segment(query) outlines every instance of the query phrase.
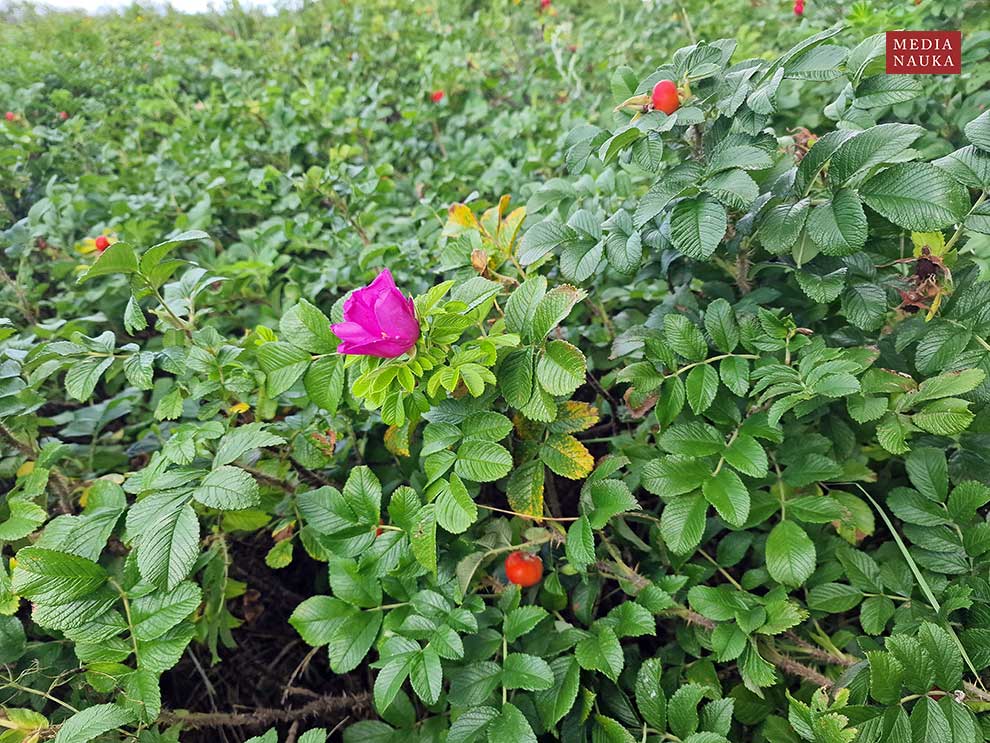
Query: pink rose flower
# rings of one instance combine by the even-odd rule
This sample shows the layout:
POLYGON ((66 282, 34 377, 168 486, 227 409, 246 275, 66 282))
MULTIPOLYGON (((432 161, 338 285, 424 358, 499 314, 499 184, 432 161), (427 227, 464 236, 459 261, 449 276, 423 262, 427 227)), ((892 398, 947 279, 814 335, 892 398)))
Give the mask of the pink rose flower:
POLYGON ((385 268, 370 285, 356 290, 345 300, 343 312, 344 322, 331 325, 332 330, 342 341, 336 350, 342 354, 371 356, 382 358, 392 358, 400 356, 414 346, 420 335, 419 325, 416 318, 413 300, 403 295, 396 286, 389 270, 385 268))

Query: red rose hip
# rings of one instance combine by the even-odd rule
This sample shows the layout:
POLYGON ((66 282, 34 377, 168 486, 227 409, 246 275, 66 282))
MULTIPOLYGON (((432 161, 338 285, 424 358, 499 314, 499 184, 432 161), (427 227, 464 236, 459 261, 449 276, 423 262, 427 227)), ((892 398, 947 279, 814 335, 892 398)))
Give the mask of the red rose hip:
POLYGON ((444 91, 440 90, 435 90, 431 95, 431 99, 433 103, 438 103, 442 101, 445 96, 444 91))
POLYGON ((101 252, 105 251, 109 247, 110 243, 108 238, 106 236, 100 235, 94 241, 96 249, 101 252))
POLYGON ((652 93, 652 105, 655 110, 658 110, 670 115, 679 108, 680 102, 676 86, 674 82, 669 80, 660 80, 654 87, 652 93))
POLYGON ((541 557, 525 552, 517 551, 510 554, 505 561, 505 570, 507 578, 512 583, 524 587, 530 587, 540 582, 543 571, 543 563, 541 557))

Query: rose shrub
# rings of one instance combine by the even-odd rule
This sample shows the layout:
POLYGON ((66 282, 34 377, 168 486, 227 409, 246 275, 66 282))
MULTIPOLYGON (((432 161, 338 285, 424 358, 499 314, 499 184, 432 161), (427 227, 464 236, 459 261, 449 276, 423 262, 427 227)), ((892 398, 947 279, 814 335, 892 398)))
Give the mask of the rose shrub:
MULTIPOLYGON (((390 34, 425 58, 437 44, 438 7, 413 18, 389 5, 300 11, 303 52, 273 20, 231 11, 229 35, 196 24, 149 48, 154 71, 121 64, 140 92, 151 148, 124 125, 101 147, 84 142, 114 121, 84 126, 98 107, 57 93, 23 93, 24 126, 0 130, 13 175, 4 185, 2 298, 11 318, 0 321, 0 479, 6 488, 0 522, 0 659, 5 669, 1 742, 217 739, 213 726, 264 732, 255 741, 538 741, 967 743, 990 739, 990 522, 990 201, 990 33, 967 30, 963 75, 952 79, 884 75, 883 22, 987 20, 987 8, 948 3, 933 12, 906 2, 874 13, 813 8, 770 54, 743 21, 732 39, 721 2, 667 20, 667 38, 712 32, 658 58, 646 39, 624 40, 617 6, 501 3, 493 26, 448 27, 447 60, 425 61, 416 86, 394 59, 364 68, 354 38, 390 34), (215 688, 256 665, 276 681, 274 700, 239 714, 218 709, 215 688), (541 39, 514 60, 540 73, 508 104, 492 81, 505 37, 541 39), (189 56, 160 57, 184 32, 232 45, 193 71, 189 56), (293 72, 347 59, 356 67, 336 82, 293 72), (280 61, 247 73, 241 35, 280 61), (45 109, 72 109, 66 133, 31 123, 45 109), (177 686, 202 688, 202 707, 185 711, 177 686), (592 57, 569 51, 574 37, 588 40, 592 57), (582 91, 604 75, 610 90, 582 91)), ((795 20, 784 2, 745 11, 774 24, 795 20)), ((637 3, 633 27, 660 12, 637 3)), ((465 2, 457 19, 489 17, 465 2)))

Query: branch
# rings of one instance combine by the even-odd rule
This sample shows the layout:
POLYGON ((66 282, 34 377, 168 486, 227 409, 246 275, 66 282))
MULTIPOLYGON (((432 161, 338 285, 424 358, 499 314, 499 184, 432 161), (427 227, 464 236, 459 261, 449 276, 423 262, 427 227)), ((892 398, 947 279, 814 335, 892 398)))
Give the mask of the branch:
POLYGON ((257 708, 249 712, 237 713, 199 713, 176 710, 163 710, 157 722, 167 725, 180 724, 186 730, 229 726, 236 727, 259 728, 278 723, 294 722, 308 718, 321 718, 325 715, 370 710, 371 692, 360 692, 352 695, 330 696, 322 696, 297 709, 257 708))
MULTIPOLYGON (((66 514, 72 513, 72 487, 67 478, 55 469, 49 469, 49 483, 53 492, 57 496, 61 511, 66 514)), ((5 441, 24 456, 34 459, 38 456, 38 452, 33 444, 22 441, 8 428, 0 422, 0 439, 5 441)))

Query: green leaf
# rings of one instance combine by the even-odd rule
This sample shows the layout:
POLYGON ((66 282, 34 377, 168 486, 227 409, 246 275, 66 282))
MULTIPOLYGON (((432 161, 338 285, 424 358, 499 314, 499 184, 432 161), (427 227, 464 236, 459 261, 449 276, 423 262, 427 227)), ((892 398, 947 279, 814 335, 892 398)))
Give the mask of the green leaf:
POLYGON ((137 713, 118 704, 96 704, 74 714, 61 724, 54 743, 85 743, 111 730, 132 723, 137 717, 137 713))
POLYGON ((159 273, 163 263, 173 263, 164 260, 175 248, 185 243, 198 240, 210 239, 209 234, 201 230, 187 230, 173 237, 152 246, 145 251, 140 260, 140 268, 144 274, 161 279, 161 283, 154 282, 156 286, 160 286, 172 272, 165 274, 159 273))
POLYGON ((528 721, 521 711, 511 703, 507 702, 502 705, 502 709, 498 716, 492 720, 488 727, 488 743, 505 743, 509 741, 516 743, 537 743, 537 739, 528 721))
POLYGON ((506 641, 511 643, 531 631, 544 619, 549 616, 546 610, 541 607, 530 605, 515 608, 506 614, 504 621, 504 632, 506 641))
POLYGON ((106 570, 94 562, 79 556, 37 547, 24 547, 16 553, 17 564, 12 573, 12 591, 39 604, 61 605, 86 596, 102 586, 107 578, 106 570))
POLYGON ((281 336, 292 345, 314 354, 326 354, 335 352, 339 341, 330 329, 330 320, 321 311, 305 299, 301 299, 285 312, 280 320, 279 328, 281 336))
POLYGON ((457 452, 457 457, 454 464, 454 471, 461 478, 476 482, 491 482, 506 476, 512 470, 512 456, 501 444, 483 440, 471 440, 463 442, 457 452))
POLYGON ((679 687, 670 699, 667 708, 667 718, 670 729, 674 734, 683 739, 696 732, 699 724, 698 705, 706 694, 707 687, 692 682, 679 687))
POLYGON ((767 569, 773 579, 788 586, 801 586, 815 570, 817 560, 815 545, 800 526, 790 521, 782 521, 774 527, 767 539, 766 548, 767 569))
POLYGON ((929 163, 904 163, 894 165, 869 179, 860 188, 860 194, 868 206, 898 226, 919 232, 932 231, 951 226, 962 219, 970 208, 970 201, 967 190, 944 171, 929 163))
POLYGON ((948 495, 948 469, 944 451, 932 448, 919 448, 912 451, 905 459, 905 464, 910 481, 921 494, 934 501, 944 502, 948 495))
POLYGON ((809 211, 810 199, 803 199, 792 204, 788 203, 780 204, 766 212, 760 225, 758 236, 763 246, 770 252, 776 255, 782 255, 790 251, 792 247, 797 241, 805 225, 809 211))
POLYGON ((536 262, 555 249, 575 239, 577 234, 575 230, 567 225, 555 219, 548 219, 532 226, 525 232, 519 246, 518 259, 521 264, 526 265, 536 262))
POLYGON ((721 434, 713 427, 701 421, 692 421, 684 423, 675 424, 662 433, 658 440, 660 447, 672 454, 690 457, 700 457, 719 453, 725 448, 725 443, 721 434))
POLYGON ((883 634, 887 623, 893 616, 895 612, 895 607, 891 599, 884 596, 875 596, 865 599, 860 608, 860 623, 865 633, 873 635, 883 634))
POLYGON ((253 422, 233 429, 222 437, 218 446, 213 462, 214 468, 234 462, 247 452, 259 448, 284 444, 285 440, 282 437, 264 430, 263 423, 253 422))
POLYGON ((547 279, 542 276, 536 276, 526 280, 512 292, 508 299, 504 310, 506 329, 527 339, 531 336, 532 324, 535 317, 537 307, 545 295, 547 287, 547 279))
POLYGON ((854 190, 846 188, 839 191, 828 201, 814 207, 808 219, 807 230, 810 237, 822 250, 826 255, 837 256, 851 255, 862 249, 866 243, 868 228, 866 216, 859 198, 854 190))
POLYGON ((198 585, 184 580, 172 590, 159 590, 147 595, 134 599, 131 606, 131 623, 134 636, 140 641, 149 641, 157 639, 193 613, 201 603, 202 593, 198 585))
POLYGON ((959 650, 951 636, 941 627, 930 622, 923 622, 919 628, 917 638, 924 650, 932 660, 936 683, 940 689, 959 689, 962 683, 963 662, 959 650))
POLYGON ((635 685, 635 697, 637 706, 642 716, 650 726, 658 730, 666 730, 666 721, 667 701, 662 686, 662 666, 660 658, 649 658, 643 662, 637 675, 635 685))
POLYGON ((343 394, 345 374, 343 358, 336 355, 322 357, 313 361, 306 371, 303 380, 307 395, 314 404, 333 415, 337 413, 343 394))
POLYGON ((640 509, 639 504, 625 483, 616 479, 605 479, 589 483, 588 490, 593 508, 587 516, 593 529, 602 529, 611 518, 619 514, 640 509))
POLYGON ((865 282, 856 282, 848 285, 842 295, 842 312, 853 325, 865 330, 873 330, 878 328, 882 325, 887 309, 887 300, 886 293, 882 287, 876 284, 865 282))
POLYGON ((430 503, 420 508, 415 517, 412 529, 409 534, 412 551, 417 561, 430 572, 436 572, 437 568, 436 526, 435 504, 430 503))
POLYGON ((990 152, 990 112, 984 112, 965 125, 964 131, 967 138, 970 142, 986 152, 990 152))
POLYGON ((442 688, 443 673, 440 657, 432 645, 429 645, 414 655, 410 670, 410 681, 413 689, 422 701, 428 704, 435 704, 441 694, 442 688))
POLYGON ((553 673, 548 663, 539 657, 523 653, 510 653, 503 659, 502 685, 509 689, 523 689, 529 691, 543 690, 552 687, 554 678, 553 673))
POLYGON ((925 401, 957 396, 970 392, 982 383, 986 376, 982 369, 974 368, 965 370, 942 373, 935 377, 924 380, 915 393, 907 395, 905 399, 912 405, 925 401))
POLYGON ((673 351, 690 361, 699 361, 707 357, 708 351, 708 346, 700 330, 684 315, 676 314, 669 314, 664 317, 664 337, 667 343, 673 351))
POLYGON ((675 555, 689 555, 699 544, 705 528, 708 503, 702 495, 698 493, 674 498, 668 502, 661 513, 660 532, 665 542, 675 555))
POLYGON ((449 482, 441 491, 436 501, 436 511, 437 523, 448 532, 456 534, 462 533, 477 520, 478 514, 477 507, 460 478, 455 474, 451 474, 449 482))
POLYGON ((479 738, 487 728, 490 722, 497 717, 499 713, 495 708, 487 706, 477 706, 463 712, 453 721, 447 734, 446 743, 471 743, 479 738))
POLYGON ((879 74, 866 79, 857 88, 853 105, 858 108, 874 108, 886 106, 891 106, 913 100, 921 95, 924 90, 920 81, 913 76, 907 75, 895 75, 879 74))
POLYGON ((616 159, 622 150, 626 148, 643 136, 643 132, 635 125, 631 125, 619 129, 607 140, 602 144, 599 153, 599 159, 601 159, 604 165, 608 165, 616 159))
POLYGON ((550 667, 554 674, 554 682, 552 686, 535 694, 535 702, 538 713, 545 729, 551 729, 571 710, 577 697, 580 679, 580 666, 573 655, 562 655, 550 661, 550 667))
POLYGON ((381 586, 377 578, 361 570, 357 562, 353 559, 331 556, 328 562, 328 580, 334 596, 348 603, 361 608, 374 608, 380 605, 382 601, 382 591, 381 586))
POLYGON ((124 359, 123 364, 123 370, 128 382, 139 389, 148 390, 153 388, 153 367, 155 354, 151 352, 138 352, 124 359))
POLYGON ((647 193, 640 198, 633 220, 637 229, 652 221, 659 214, 676 198, 695 185, 702 175, 700 166, 692 162, 684 162, 657 178, 647 193))
POLYGON ((307 352, 288 343, 280 342, 270 342, 262 345, 257 351, 258 363, 267 376, 267 386, 269 395, 274 397, 280 395, 292 387, 305 372, 311 360, 311 355, 307 352))
POLYGON ((910 718, 912 734, 912 743, 941 743, 953 740, 952 732, 945 714, 936 701, 924 695, 915 705, 911 712, 910 718))
POLYGON ((326 596, 314 596, 301 603, 293 613, 289 621, 308 644, 315 646, 327 645, 331 669, 338 674, 347 673, 359 665, 376 639, 382 622, 382 611, 363 611, 340 600, 326 596))
POLYGON ((587 296, 585 292, 570 285, 562 285, 555 288, 546 294, 538 303, 533 316, 532 324, 531 341, 538 343, 545 339, 554 328, 569 315, 574 306, 587 296))
POLYGON ((409 676, 415 659, 419 656, 417 652, 406 652, 391 658, 383 665, 375 679, 373 691, 374 705, 381 712, 387 709, 395 699, 401 689, 402 685, 409 676))
POLYGON ((911 417, 912 423, 921 429, 930 433, 943 436, 953 436, 962 432, 968 428, 975 416, 969 409, 969 403, 963 399, 955 398, 946 398, 932 402, 911 417))
POLYGON ((199 487, 192 491, 193 498, 204 505, 222 510, 236 510, 254 507, 260 503, 259 488, 253 476, 244 470, 230 465, 224 465, 206 474, 199 487))
POLYGON ((855 176, 867 173, 871 168, 882 163, 891 162, 924 133, 924 128, 913 124, 890 123, 875 126, 848 138, 838 146, 832 155, 828 178, 829 182, 838 185, 844 184, 855 176))
POLYGON ((69 367, 65 376, 65 389, 70 397, 79 401, 85 401, 91 397, 96 385, 103 374, 112 364, 114 360, 112 356, 76 360, 69 367))
POLYGON ((702 185, 702 189, 713 196, 726 207, 741 211, 747 211, 759 195, 759 187, 750 175, 740 168, 732 168, 717 173, 706 179, 702 185))
POLYGON ((109 246, 85 272, 78 278, 78 283, 82 283, 92 278, 105 275, 120 274, 128 275, 137 272, 138 268, 137 258, 133 249, 130 245, 124 242, 118 242, 109 246))
POLYGON ((601 714, 596 714, 594 718, 595 722, 595 726, 593 730, 593 740, 600 740, 609 743, 637 743, 637 739, 620 723, 616 720, 605 716, 601 714))
POLYGON ((716 509, 723 519, 734 526, 742 526, 748 518, 750 507, 750 496, 748 490, 739 477, 733 471, 723 467, 720 471, 705 480, 703 484, 703 493, 705 497, 716 509))
POLYGON ((656 622, 650 610, 640 604, 631 602, 624 602, 611 610, 602 622, 611 627, 618 637, 622 638, 627 637, 653 636, 656 632, 656 622))
POLYGON ((724 236, 727 228, 727 215, 724 207, 715 200, 705 196, 683 200, 674 207, 671 217, 670 228, 670 238, 675 248, 686 256, 700 260, 705 260, 713 254, 724 236))
POLYGON ((749 388, 749 362, 745 359, 737 357, 730 357, 722 359, 719 363, 719 373, 722 383, 731 391, 735 394, 742 396, 746 394, 749 388))
POLYGON ((699 415, 708 409, 714 401, 719 385, 719 374, 711 364, 702 364, 695 367, 689 372, 685 381, 685 389, 687 401, 693 413, 699 415))
POLYGON ((183 406, 183 397, 179 388, 175 387, 167 394, 162 397, 159 401, 154 412, 155 419, 160 420, 173 420, 181 417, 183 406))
POLYGON ((596 631, 578 642, 575 648, 575 656, 581 667, 586 670, 602 672, 614 682, 618 677, 624 665, 624 658, 619 640, 611 628, 599 624, 596 631))
POLYGON ((540 356, 537 365, 537 378, 543 388, 552 395, 570 395, 585 381, 586 363, 583 353, 574 346, 562 340, 552 340, 546 346, 540 356))
POLYGON ((724 298, 718 298, 709 304, 705 311, 704 321, 706 329, 716 348, 723 353, 730 353, 734 351, 740 340, 740 335, 734 312, 730 304, 724 298))
POLYGON ((124 689, 127 707, 133 710, 142 722, 151 723, 157 719, 161 711, 161 694, 158 674, 151 671, 140 668, 124 676, 124 689))
POLYGON ((752 437, 746 434, 740 434, 728 445, 723 454, 726 462, 739 471, 752 477, 761 478, 767 475, 768 469, 768 461, 766 453, 762 446, 752 437))
POLYGON ((595 552, 593 532, 587 516, 582 516, 574 521, 568 529, 565 549, 568 562, 581 570, 595 561, 595 552))
MULTIPOLYGON (((173 590, 185 579, 199 555, 199 520, 186 495, 180 497, 155 495, 138 503, 149 508, 154 507, 149 520, 143 527, 138 538, 137 564, 141 576, 150 583, 173 590)), ((131 524, 137 505, 128 513, 128 530, 133 531, 131 524)))

